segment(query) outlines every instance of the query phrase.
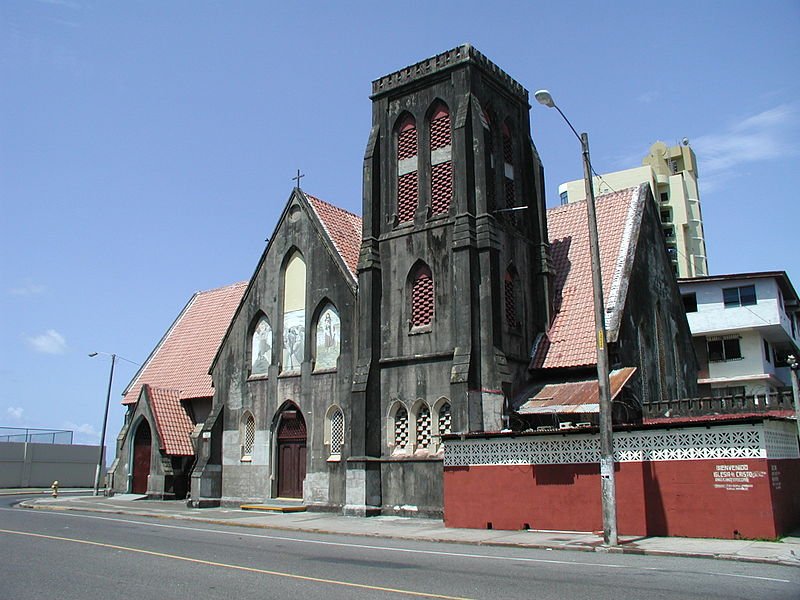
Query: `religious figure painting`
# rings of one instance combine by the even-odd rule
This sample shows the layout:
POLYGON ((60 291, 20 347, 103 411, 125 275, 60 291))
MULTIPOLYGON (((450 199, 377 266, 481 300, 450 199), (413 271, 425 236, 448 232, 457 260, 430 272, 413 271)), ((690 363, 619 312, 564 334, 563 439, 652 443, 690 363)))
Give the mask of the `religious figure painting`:
POLYGON ((304 352, 305 326, 305 309, 300 309, 295 311, 285 312, 284 317, 283 350, 283 363, 282 365, 284 372, 291 371, 299 371, 303 360, 304 352))
POLYGON ((340 351, 340 319, 337 313, 333 307, 329 306, 321 313, 317 326, 316 339, 316 355, 315 370, 334 369, 337 367, 337 362, 340 351))
POLYGON ((252 341, 252 354, 251 375, 257 375, 267 374, 271 363, 272 351, 272 330, 266 318, 262 317, 259 321, 253 334, 252 341))

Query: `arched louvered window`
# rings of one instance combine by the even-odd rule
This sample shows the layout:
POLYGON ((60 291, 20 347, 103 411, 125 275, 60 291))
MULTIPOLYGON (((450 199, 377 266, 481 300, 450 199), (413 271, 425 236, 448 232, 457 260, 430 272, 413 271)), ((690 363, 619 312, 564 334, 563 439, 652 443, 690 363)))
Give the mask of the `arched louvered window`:
POLYGON ((405 452, 409 443, 409 430, 408 413, 405 407, 399 404, 394 411, 393 424, 393 443, 395 448, 394 452, 405 452))
POLYGON ((448 213, 451 204, 453 189, 452 150, 451 139, 451 125, 449 112, 445 106, 440 104, 434 109, 430 122, 430 153, 431 175, 431 211, 433 215, 448 213))
POLYGON ((445 402, 439 407, 438 414, 438 429, 439 437, 451 433, 451 407, 449 402, 445 402))
POLYGON ((340 456, 344 442, 345 437, 344 422, 344 416, 342 410, 337 406, 332 406, 328 411, 326 424, 325 439, 325 443, 329 445, 329 452, 330 456, 335 458, 340 456))
POLYGON ((506 272, 504 280, 504 298, 506 322, 509 328, 518 328, 520 324, 518 310, 518 278, 516 273, 512 268, 506 272))
POLYGON ((241 439, 241 461, 251 461, 255 440, 255 424, 253 415, 248 412, 244 416, 240 433, 241 439))
MULTIPOLYGON (((504 175, 504 197, 506 208, 512 208, 516 206, 515 187, 515 178, 513 162, 513 145, 511 133, 507 123, 503 123, 502 129, 503 145, 504 175)), ((516 213, 509 213, 513 215, 516 213)))
POLYGON ((399 223, 412 222, 418 205, 418 149, 416 124, 412 116, 408 115, 401 122, 397 134, 397 165, 398 169, 397 198, 397 218, 399 223))
POLYGON ((434 284, 430 268, 423 264, 415 269, 411 289, 411 327, 418 327, 427 326, 431 324, 434 314, 434 284))
POLYGON ((416 448, 421 449, 427 449, 431 445, 432 431, 432 426, 431 413, 429 407, 423 403, 418 408, 416 414, 416 448))

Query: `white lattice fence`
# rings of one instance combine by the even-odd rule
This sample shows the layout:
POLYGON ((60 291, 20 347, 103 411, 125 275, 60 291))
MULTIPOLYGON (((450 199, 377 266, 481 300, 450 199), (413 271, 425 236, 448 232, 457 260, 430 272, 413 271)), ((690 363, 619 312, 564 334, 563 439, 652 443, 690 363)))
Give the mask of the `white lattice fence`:
MULTIPOLYGON (((768 422, 752 425, 718 426, 705 429, 694 428, 614 433, 614 461, 621 462, 755 458, 783 459, 788 458, 799 458, 797 439, 792 424, 768 422)), ((595 463, 599 461, 599 437, 595 434, 564 434, 559 435, 453 440, 445 441, 444 466, 595 463)))

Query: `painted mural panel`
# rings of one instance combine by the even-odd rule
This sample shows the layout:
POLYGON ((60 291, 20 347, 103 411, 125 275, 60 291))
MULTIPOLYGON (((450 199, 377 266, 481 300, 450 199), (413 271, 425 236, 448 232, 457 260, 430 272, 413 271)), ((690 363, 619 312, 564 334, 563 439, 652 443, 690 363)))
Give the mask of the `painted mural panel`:
POLYGON ((305 326, 305 310, 302 309, 284 313, 283 356, 283 362, 282 364, 284 372, 299 371, 303 360, 304 352, 305 326))
POLYGON ((332 306, 327 306, 321 314, 317 325, 316 342, 316 357, 315 370, 335 369, 340 352, 340 319, 338 314, 332 306))
POLYGON ((252 354, 251 375, 257 375, 267 374, 272 358, 272 330, 266 318, 262 317, 259 321, 253 334, 252 341, 252 354))

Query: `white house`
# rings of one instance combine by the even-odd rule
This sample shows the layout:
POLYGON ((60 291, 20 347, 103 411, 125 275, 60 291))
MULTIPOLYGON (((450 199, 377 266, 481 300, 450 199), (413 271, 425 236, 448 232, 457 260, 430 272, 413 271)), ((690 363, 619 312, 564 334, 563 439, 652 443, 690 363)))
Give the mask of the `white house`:
POLYGON ((784 360, 787 354, 797 354, 800 347, 800 305, 797 294, 785 271, 775 271, 699 277, 678 280, 695 346, 699 364, 698 384, 713 396, 758 395, 777 391, 791 385, 789 370, 784 360))

